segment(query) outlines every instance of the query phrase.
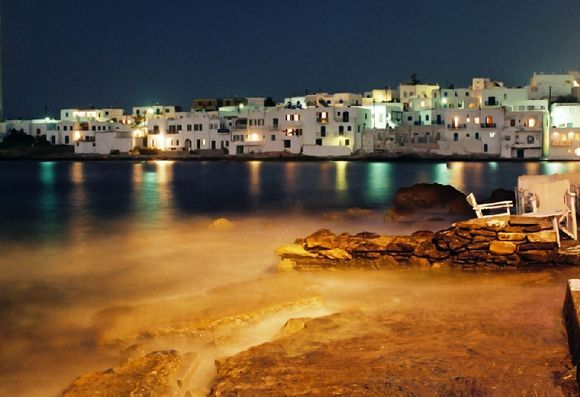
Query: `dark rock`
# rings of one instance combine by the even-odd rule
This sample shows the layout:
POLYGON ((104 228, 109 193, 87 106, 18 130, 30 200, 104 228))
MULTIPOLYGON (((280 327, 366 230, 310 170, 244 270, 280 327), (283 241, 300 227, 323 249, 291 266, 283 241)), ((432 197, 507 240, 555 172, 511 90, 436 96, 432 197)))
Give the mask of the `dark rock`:
POLYGON ((407 216, 416 212, 431 209, 443 209, 452 214, 458 215, 473 216, 474 212, 467 202, 465 195, 451 186, 438 184, 427 184, 423 183, 400 189, 395 193, 394 206, 389 213, 390 219, 395 219, 399 216, 407 216))
POLYGON ((551 262, 554 258, 553 253, 543 250, 531 250, 527 251, 519 252, 519 256, 528 261, 540 263, 546 263, 551 262))
POLYGON ((448 251, 442 251, 438 250, 436 246, 432 242, 428 241, 418 246, 414 253, 415 255, 420 257, 424 257, 435 260, 447 259, 450 255, 448 251))
POLYGON ((500 188, 493 191, 488 199, 481 202, 483 202, 488 203, 502 201, 511 201, 514 203, 516 202, 515 193, 513 189, 508 190, 506 189, 500 188))
POLYGON ((398 236, 389 244, 388 249, 389 252, 412 252, 417 248, 418 244, 418 240, 408 236, 398 236))
POLYGON ((496 236, 496 232, 491 230, 481 229, 471 230, 471 235, 475 236, 494 237, 496 236))
POLYGON ((470 240, 461 238, 459 237, 452 237, 448 242, 448 246, 450 250, 455 251, 456 251, 466 246, 470 243, 470 240))
POLYGON ((358 237, 364 239, 370 239, 380 237, 380 235, 376 233, 363 231, 365 232, 361 232, 355 235, 355 237, 358 237))
POLYGON ((490 243, 488 242, 481 242, 479 243, 474 243, 467 245, 467 249, 470 250, 488 250, 490 245, 490 243))
POLYGON ((557 243, 547 243, 540 242, 536 243, 525 243, 521 244, 517 247, 519 252, 533 250, 553 250, 557 249, 557 243))

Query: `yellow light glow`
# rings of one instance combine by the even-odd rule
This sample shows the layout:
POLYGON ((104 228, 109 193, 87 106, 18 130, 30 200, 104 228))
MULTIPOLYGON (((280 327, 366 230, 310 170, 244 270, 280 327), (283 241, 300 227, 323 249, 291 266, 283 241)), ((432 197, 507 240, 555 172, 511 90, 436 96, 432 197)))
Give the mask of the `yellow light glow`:
POLYGON ((531 118, 528 121, 528 126, 531 127, 535 127, 536 121, 535 119, 531 118))
POLYGON ((576 156, 579 156, 580 158, 580 148, 576 148, 574 152, 576 156))
POLYGON ((256 142, 259 141, 259 137, 257 133, 253 133, 248 136, 248 141, 252 142, 256 142))
POLYGON ((456 128, 459 124, 459 117, 457 116, 456 115, 453 119, 454 123, 454 125, 456 128))
POLYGON ((75 131, 73 134, 73 140, 75 141, 79 141, 81 136, 80 132, 79 131, 75 131))
POLYGON ((448 103, 448 99, 447 98, 443 98, 441 102, 443 103, 441 104, 447 104, 448 103))
POLYGON ((480 122, 480 118, 479 117, 475 117, 474 119, 474 123, 477 124, 481 123, 480 122))

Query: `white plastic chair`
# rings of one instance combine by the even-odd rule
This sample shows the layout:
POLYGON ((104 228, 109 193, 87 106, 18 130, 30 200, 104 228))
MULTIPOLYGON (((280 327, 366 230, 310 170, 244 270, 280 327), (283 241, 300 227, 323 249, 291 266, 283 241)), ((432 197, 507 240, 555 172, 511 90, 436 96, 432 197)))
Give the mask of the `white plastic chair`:
POLYGON ((503 201, 491 203, 478 204, 473 193, 470 193, 466 198, 466 199, 476 213, 478 218, 483 218, 496 216, 503 215, 510 215, 510 210, 513 206, 513 202, 508 200, 509 201, 503 201), (489 211, 502 210, 503 208, 506 212, 495 213, 484 215, 482 211, 489 211))
POLYGON ((532 212, 522 214, 523 216, 551 218, 553 224, 554 232, 556 233, 558 246, 560 246, 560 242, 559 229, 576 241, 577 239, 576 202, 576 194, 572 192, 569 180, 557 180, 557 181, 533 183, 528 187, 532 208, 532 212))

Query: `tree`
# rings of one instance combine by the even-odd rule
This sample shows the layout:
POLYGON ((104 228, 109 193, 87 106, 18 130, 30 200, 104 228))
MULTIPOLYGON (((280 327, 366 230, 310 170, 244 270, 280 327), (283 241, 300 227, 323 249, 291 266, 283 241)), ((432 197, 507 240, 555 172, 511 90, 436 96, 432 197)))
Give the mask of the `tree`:
POLYGON ((411 79, 411 83, 412 85, 416 85, 421 84, 421 81, 420 81, 416 72, 413 72, 410 77, 411 79))
POLYGON ((2 142, 2 146, 11 148, 18 147, 29 147, 34 145, 35 141, 34 137, 26 134, 23 130, 17 130, 13 128, 9 132, 2 142))
POLYGON ((264 100, 264 106, 267 107, 275 107, 276 105, 276 101, 275 103, 274 99, 270 96, 264 100))

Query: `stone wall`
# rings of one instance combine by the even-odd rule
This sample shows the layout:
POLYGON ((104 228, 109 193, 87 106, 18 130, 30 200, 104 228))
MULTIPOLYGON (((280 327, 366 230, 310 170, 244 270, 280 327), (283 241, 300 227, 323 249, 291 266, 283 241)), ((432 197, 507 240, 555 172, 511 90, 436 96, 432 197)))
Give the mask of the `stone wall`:
POLYGON ((408 236, 386 236, 365 232, 354 235, 344 233, 337 235, 326 229, 322 229, 303 239, 298 239, 295 243, 279 248, 276 253, 283 259, 279 266, 281 270, 293 269, 306 270, 329 268, 379 268, 400 267, 445 268, 457 267, 466 269, 475 268, 519 268, 565 264, 579 264, 578 255, 570 256, 562 255, 558 249, 556 235, 549 220, 542 218, 498 216, 493 218, 473 219, 456 223, 451 228, 434 233, 429 231, 420 231, 408 236))

